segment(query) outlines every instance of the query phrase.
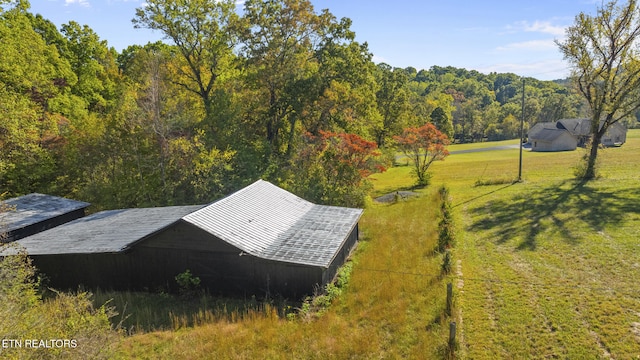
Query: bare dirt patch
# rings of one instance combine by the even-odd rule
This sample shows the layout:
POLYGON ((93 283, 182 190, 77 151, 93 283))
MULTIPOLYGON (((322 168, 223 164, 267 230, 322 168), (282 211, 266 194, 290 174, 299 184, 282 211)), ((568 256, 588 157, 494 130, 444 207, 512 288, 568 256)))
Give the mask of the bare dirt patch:
POLYGON ((397 191, 390 193, 386 194, 374 199, 375 202, 382 203, 393 203, 402 200, 406 200, 420 195, 420 193, 409 191, 397 191))

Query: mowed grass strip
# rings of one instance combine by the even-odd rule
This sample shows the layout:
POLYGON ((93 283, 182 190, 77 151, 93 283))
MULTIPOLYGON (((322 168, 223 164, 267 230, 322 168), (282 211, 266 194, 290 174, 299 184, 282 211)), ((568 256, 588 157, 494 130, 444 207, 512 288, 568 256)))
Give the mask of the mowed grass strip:
POLYGON ((552 153, 523 153, 523 183, 479 187, 473 185, 481 178, 504 177, 518 172, 518 150, 504 150, 499 152, 453 155, 435 166, 434 182, 446 182, 455 198, 453 202, 465 229, 458 251, 462 264, 463 293, 458 297, 464 324, 463 356, 476 359, 509 358, 634 358, 640 354, 640 284, 640 237, 638 233, 640 226, 640 142, 638 130, 631 130, 626 145, 618 148, 604 149, 601 154, 601 179, 586 183, 574 181, 572 171, 583 151, 552 153))

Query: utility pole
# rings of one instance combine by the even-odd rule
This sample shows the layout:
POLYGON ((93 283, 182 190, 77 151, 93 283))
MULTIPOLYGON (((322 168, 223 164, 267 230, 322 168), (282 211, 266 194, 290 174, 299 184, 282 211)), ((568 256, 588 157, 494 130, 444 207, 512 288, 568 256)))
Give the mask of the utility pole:
POLYGON ((522 182, 522 167, 523 145, 523 141, 524 133, 523 135, 524 128, 525 106, 525 80, 523 77, 522 82, 522 105, 520 133, 520 142, 519 161, 519 165, 518 182, 522 182))

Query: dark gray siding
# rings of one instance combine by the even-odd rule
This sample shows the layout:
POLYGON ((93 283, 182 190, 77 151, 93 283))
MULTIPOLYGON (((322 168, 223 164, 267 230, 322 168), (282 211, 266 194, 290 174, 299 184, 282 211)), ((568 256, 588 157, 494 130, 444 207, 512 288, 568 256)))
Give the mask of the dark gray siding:
POLYGON ((358 240, 358 229, 356 225, 336 255, 328 268, 263 259, 249 255, 204 231, 192 226, 185 222, 181 221, 159 232, 140 242, 127 252, 113 253, 75 254, 32 256, 35 266, 48 277, 49 285, 55 288, 74 289, 81 285, 90 288, 124 290, 163 290, 178 291, 175 276, 188 269, 203 282, 200 284, 212 294, 248 296, 282 295, 286 297, 300 299, 307 295, 311 295, 325 284, 333 280, 338 269, 346 259, 358 240))
POLYGON ((132 252, 139 260, 170 258, 171 264, 163 264, 174 273, 163 276, 173 278, 176 274, 188 269, 202 280, 202 285, 212 293, 239 295, 273 295, 278 294, 289 297, 300 297, 313 293, 315 284, 322 284, 324 268, 263 259, 250 255, 204 231, 181 220, 173 226, 138 244, 132 252))
POLYGON ((33 263, 40 273, 44 275, 45 285, 58 289, 77 289, 77 287, 127 290, 132 288, 131 283, 132 266, 131 259, 121 254, 112 254, 103 253, 99 254, 69 254, 47 255, 31 255, 33 263))
POLYGON ((359 229, 357 223, 354 228, 351 232, 340 250, 336 255, 328 269, 324 271, 322 280, 322 284, 326 284, 332 281, 335 277, 339 268, 342 266, 347 259, 357 243, 359 236, 359 229))

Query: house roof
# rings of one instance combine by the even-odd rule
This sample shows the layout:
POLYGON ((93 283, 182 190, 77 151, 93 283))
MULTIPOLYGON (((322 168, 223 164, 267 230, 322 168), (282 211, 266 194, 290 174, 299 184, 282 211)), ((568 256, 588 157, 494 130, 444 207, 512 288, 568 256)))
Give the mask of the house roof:
POLYGON ((229 196, 184 217, 183 220, 196 226, 247 253, 265 259, 317 266, 328 267, 346 239, 357 224, 363 210, 350 208, 316 205, 263 180, 259 180, 229 196))
MULTIPOLYGON (((173 206, 166 207, 114 210, 103 211, 72 221, 68 223, 22 239, 15 241, 31 255, 69 254, 110 253, 123 252, 139 241, 179 220, 185 215, 201 208, 203 206, 173 206)), ((10 248, 5 250, 4 254, 15 253, 15 249, 10 248)))
POLYGON ((577 136, 588 136, 591 132, 591 120, 584 118, 582 119, 562 119, 557 121, 558 125, 558 128, 562 128, 568 130, 572 135, 577 136))
POLYGON ((539 132, 544 129, 557 129, 557 123, 555 122, 540 122, 542 123, 537 123, 528 130, 528 136, 529 138, 533 138, 537 136, 538 132, 539 132))
POLYGON ((555 129, 545 128, 535 133, 535 135, 530 137, 530 141, 544 141, 551 142, 555 140, 564 135, 571 136, 571 138, 575 140, 568 131, 564 129, 555 129))
POLYGON ((0 214, 0 222, 1 230, 10 232, 18 230, 74 211, 88 207, 90 204, 85 202, 67 199, 60 197, 35 193, 1 201, 0 204, 8 206, 10 210, 0 214))

